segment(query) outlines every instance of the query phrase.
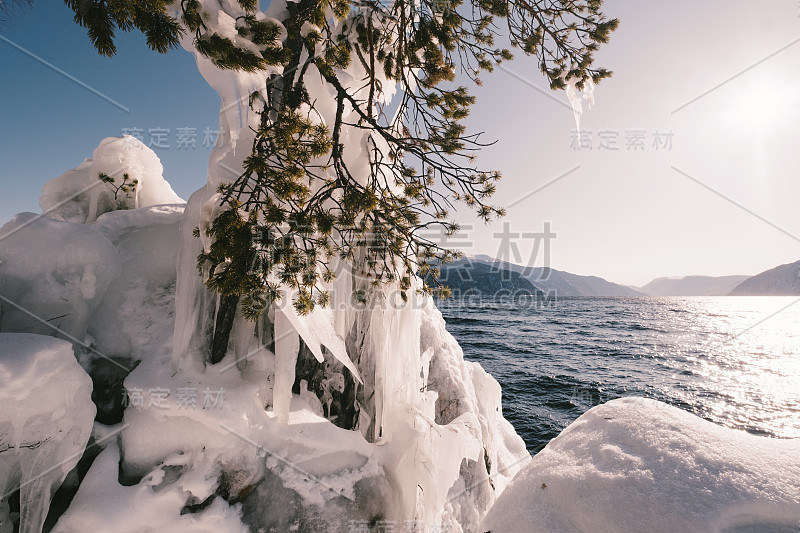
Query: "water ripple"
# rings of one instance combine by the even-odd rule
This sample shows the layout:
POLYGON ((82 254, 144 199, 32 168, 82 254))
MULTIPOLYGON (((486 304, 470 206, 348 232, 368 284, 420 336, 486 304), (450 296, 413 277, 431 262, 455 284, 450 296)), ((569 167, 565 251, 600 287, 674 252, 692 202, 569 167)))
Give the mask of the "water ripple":
POLYGON ((534 453, 591 406, 625 395, 645 396, 666 402, 719 424, 756 434, 787 438, 800 436, 800 308, 790 307, 764 321, 792 299, 778 297, 718 298, 563 298, 554 305, 540 308, 511 306, 478 301, 453 307, 441 306, 449 331, 458 339, 468 359, 479 361, 503 386, 504 414, 514 425, 534 453))

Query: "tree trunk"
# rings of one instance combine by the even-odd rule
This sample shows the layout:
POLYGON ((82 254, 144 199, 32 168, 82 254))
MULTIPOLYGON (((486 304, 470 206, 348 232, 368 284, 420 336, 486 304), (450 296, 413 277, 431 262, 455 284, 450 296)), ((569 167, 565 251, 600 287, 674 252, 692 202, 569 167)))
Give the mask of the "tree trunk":
POLYGON ((233 295, 226 295, 220 297, 219 307, 217 311, 216 321, 214 331, 209 362, 215 364, 221 361, 226 354, 231 331, 236 315, 239 296, 233 295))

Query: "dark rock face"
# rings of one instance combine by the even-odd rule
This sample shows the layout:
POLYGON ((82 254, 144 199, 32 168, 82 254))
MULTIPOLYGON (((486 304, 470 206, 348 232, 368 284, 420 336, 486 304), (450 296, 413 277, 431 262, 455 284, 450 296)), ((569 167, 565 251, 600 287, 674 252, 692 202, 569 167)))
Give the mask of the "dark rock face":
POLYGON ((370 531, 383 531, 380 523, 396 521, 400 513, 398 493, 384 477, 365 477, 355 483, 352 498, 341 495, 332 497, 322 506, 307 503, 302 497, 293 490, 286 487, 280 476, 267 469, 262 477, 242 501, 242 515, 244 523, 253 531, 297 531, 301 533, 354 531, 354 523, 364 524, 370 531))
POLYGON ((97 408, 96 421, 106 425, 118 424, 122 421, 127 401, 123 382, 132 369, 138 365, 138 361, 134 361, 129 358, 115 358, 103 359, 98 357, 93 360, 89 372, 93 384, 92 399, 97 408))
POLYGON ((355 379, 348 369, 332 356, 323 348, 325 362, 318 362, 306 344, 302 341, 295 368, 295 379, 292 390, 293 394, 301 394, 301 381, 305 381, 308 391, 316 395, 322 405, 322 414, 338 427, 350 430, 357 428, 359 411, 356 405, 356 393, 358 388, 355 379))

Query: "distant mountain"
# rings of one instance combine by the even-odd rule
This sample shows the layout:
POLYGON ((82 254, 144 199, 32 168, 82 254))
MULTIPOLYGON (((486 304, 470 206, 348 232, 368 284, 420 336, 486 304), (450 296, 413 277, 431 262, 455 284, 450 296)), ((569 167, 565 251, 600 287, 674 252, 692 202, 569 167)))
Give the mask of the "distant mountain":
POLYGON ((731 275, 718 277, 706 276, 690 276, 675 278, 664 277, 655 279, 637 290, 652 296, 723 296, 728 294, 731 290, 749 277, 745 275, 731 275))
POLYGON ((748 278, 742 282, 730 291, 730 295, 777 295, 796 296, 800 295, 800 261, 782 265, 748 278))
POLYGON ((529 296, 543 297, 541 292, 529 281, 519 273, 504 269, 497 269, 488 264, 480 262, 460 261, 441 266, 438 281, 451 289, 453 297, 484 296, 512 297, 529 296))
POLYGON ((494 271, 508 271, 519 274, 522 278, 530 282, 533 286, 542 291, 559 297, 568 296, 647 296, 642 293, 630 288, 610 282, 602 278, 594 276, 582 276, 546 267, 540 267, 532 268, 494 259, 486 255, 479 255, 465 258, 446 266, 456 266, 470 263, 484 266, 494 271))

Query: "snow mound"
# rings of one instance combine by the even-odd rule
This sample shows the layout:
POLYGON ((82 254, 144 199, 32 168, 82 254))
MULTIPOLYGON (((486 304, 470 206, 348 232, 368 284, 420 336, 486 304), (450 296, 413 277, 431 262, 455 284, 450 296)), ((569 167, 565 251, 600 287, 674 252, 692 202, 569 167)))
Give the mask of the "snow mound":
POLYGON ((11 531, 11 521, 4 503, 16 490, 20 490, 20 533, 39 532, 48 512, 51 497, 69 472, 78 462, 89 438, 95 414, 95 407, 91 400, 92 382, 76 360, 71 345, 64 341, 40 335, 0 333, 0 455, 0 531, 11 531))
POLYGON ((184 202, 172 189, 168 182, 162 177, 163 168, 156 154, 136 138, 126 135, 120 137, 110 137, 103 140, 93 152, 93 157, 87 159, 77 167, 45 183, 39 202, 45 214, 52 219, 80 223, 92 223, 103 213, 120 209, 131 209, 162 204, 175 204, 184 202), (101 181, 101 174, 106 176, 114 182, 101 181), (122 185, 129 189, 123 190, 122 185))
POLYGON ((719 426, 657 401, 640 398, 622 398, 591 409, 566 429, 532 460, 515 478, 483 520, 481 530, 496 533, 516 531, 565 532, 665 532, 704 533, 785 532, 796 531, 800 520, 800 439, 780 440, 751 435, 719 426))
POLYGON ((0 303, 0 331, 44 334, 82 340, 87 330, 91 309, 99 303, 112 281, 118 277, 121 267, 117 251, 109 240, 89 226, 54 220, 31 213, 20 213, 0 229, 0 283, 3 299, 0 303))

